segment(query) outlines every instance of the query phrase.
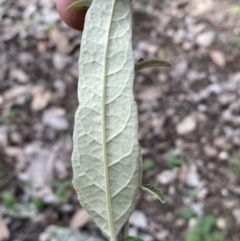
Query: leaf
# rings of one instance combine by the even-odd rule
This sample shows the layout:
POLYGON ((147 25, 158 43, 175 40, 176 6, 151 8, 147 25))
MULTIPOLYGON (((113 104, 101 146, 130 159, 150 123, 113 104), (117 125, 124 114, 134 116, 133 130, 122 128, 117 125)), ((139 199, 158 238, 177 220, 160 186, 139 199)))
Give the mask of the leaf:
POLYGON ((130 236, 126 236, 128 237, 124 237, 121 241, 144 241, 142 239, 130 236))
POLYGON ((74 2, 70 5, 67 7, 66 11, 79 10, 86 10, 91 6, 92 0, 80 0, 75 2, 74 2))
POLYGON ((160 201, 160 202, 165 203, 165 197, 164 195, 160 190, 153 186, 148 184, 143 185, 141 186, 142 190, 150 192, 150 193, 155 195, 160 201))
POLYGON ((94 0, 86 15, 85 29, 82 38, 79 65, 80 76, 79 80, 78 95, 80 105, 75 116, 75 124, 73 137, 74 147, 72 158, 74 177, 73 183, 82 205, 102 230, 110 237, 111 241, 116 241, 116 236, 135 208, 135 200, 139 190, 142 170, 140 149, 137 136, 138 130, 138 124, 137 107, 133 95, 134 65, 134 57, 132 47, 132 14, 131 1, 107 0, 102 1, 94 0))
POLYGON ((168 167, 172 169, 175 167, 179 167, 183 165, 184 161, 185 160, 181 157, 177 155, 176 154, 174 151, 170 151, 167 155, 166 157, 167 159, 168 167))
POLYGON ((188 220, 192 217, 196 216, 196 213, 192 210, 187 208, 183 208, 185 209, 180 210, 179 215, 180 217, 186 220, 188 220))
POLYGON ((186 241, 190 241, 194 240, 198 241, 207 240, 215 240, 214 238, 218 238, 216 240, 225 240, 223 235, 220 232, 219 235, 215 236, 216 234, 213 230, 214 226, 216 222, 216 217, 212 215, 206 215, 206 216, 199 220, 197 222, 190 232, 188 234, 186 238, 186 241))
POLYGON ((11 209, 17 202, 17 201, 16 197, 11 194, 10 192, 4 191, 2 194, 2 198, 4 205, 6 209, 11 209))
POLYGON ((167 67, 171 67, 173 66, 169 63, 165 61, 157 59, 146 59, 148 60, 144 60, 139 62, 135 64, 135 72, 136 72, 143 69, 150 67, 158 67, 163 66, 167 67))
POLYGON ((154 169, 155 165, 155 164, 154 160, 150 159, 146 159, 145 161, 144 159, 143 166, 143 170, 148 171, 154 169))

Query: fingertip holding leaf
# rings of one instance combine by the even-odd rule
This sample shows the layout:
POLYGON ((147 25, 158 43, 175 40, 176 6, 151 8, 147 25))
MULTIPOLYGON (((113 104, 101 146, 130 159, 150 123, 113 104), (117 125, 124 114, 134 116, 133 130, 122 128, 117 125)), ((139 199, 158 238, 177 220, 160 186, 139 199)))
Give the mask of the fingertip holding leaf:
POLYGON ((136 72, 143 69, 151 67, 161 67, 159 66, 166 67, 171 67, 173 66, 169 63, 165 61, 157 59, 146 59, 148 60, 137 61, 139 62, 135 64, 135 72, 136 72))
POLYGON ((131 236, 126 236, 128 237, 124 237, 121 241, 144 241, 142 239, 131 236))
POLYGON ((160 201, 161 203, 165 203, 165 197, 164 195, 160 190, 153 186, 148 184, 144 184, 146 185, 142 185, 141 188, 142 190, 147 191, 152 194, 156 196, 160 201))
POLYGON ((92 0, 81 0, 77 1, 68 6, 66 10, 64 11, 80 10, 89 10, 87 9, 91 6, 92 0))
POLYGON ((68 7, 72 4, 75 3, 75 0, 56 0, 56 7, 61 19, 71 28, 79 31, 83 31, 84 27, 85 19, 87 11, 86 9, 81 9, 67 12, 66 9, 68 7))

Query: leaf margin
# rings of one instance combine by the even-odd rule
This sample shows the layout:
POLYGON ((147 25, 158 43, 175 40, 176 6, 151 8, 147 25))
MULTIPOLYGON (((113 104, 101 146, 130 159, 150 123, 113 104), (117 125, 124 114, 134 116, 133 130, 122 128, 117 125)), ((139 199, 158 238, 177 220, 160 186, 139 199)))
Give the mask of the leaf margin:
POLYGON ((166 196, 162 193, 163 192, 154 186, 149 184, 145 184, 141 186, 141 189, 150 193, 154 195, 158 198, 160 202, 164 204, 166 202, 165 197, 166 196))
POLYGON ((166 61, 158 59, 148 59, 140 61, 135 64, 135 72, 139 71, 146 68, 153 67, 172 67, 172 65, 166 61))
POLYGON ((76 1, 71 4, 67 7, 65 11, 67 12, 75 10, 89 10, 87 9, 91 6, 92 0, 79 0, 77 1, 76 1))

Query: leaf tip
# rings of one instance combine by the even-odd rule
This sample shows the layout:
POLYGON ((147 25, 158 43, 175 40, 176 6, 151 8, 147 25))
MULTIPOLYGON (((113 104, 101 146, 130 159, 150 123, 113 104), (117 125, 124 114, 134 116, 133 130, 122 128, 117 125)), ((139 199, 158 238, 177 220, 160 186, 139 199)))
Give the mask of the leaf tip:
POLYGON ((165 195, 157 188, 151 185, 147 184, 141 186, 142 190, 147 191, 152 194, 156 196, 160 201, 160 202, 164 204, 166 202, 165 197, 165 195))

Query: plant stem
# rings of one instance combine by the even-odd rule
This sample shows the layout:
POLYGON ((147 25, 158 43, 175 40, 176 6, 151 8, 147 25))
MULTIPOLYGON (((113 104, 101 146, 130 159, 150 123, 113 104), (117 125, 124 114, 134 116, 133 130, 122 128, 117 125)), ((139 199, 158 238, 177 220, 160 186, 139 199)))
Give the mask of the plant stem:
POLYGON ((121 241, 121 239, 127 236, 128 236, 129 230, 129 221, 127 221, 120 231, 117 237, 117 241, 121 241))

